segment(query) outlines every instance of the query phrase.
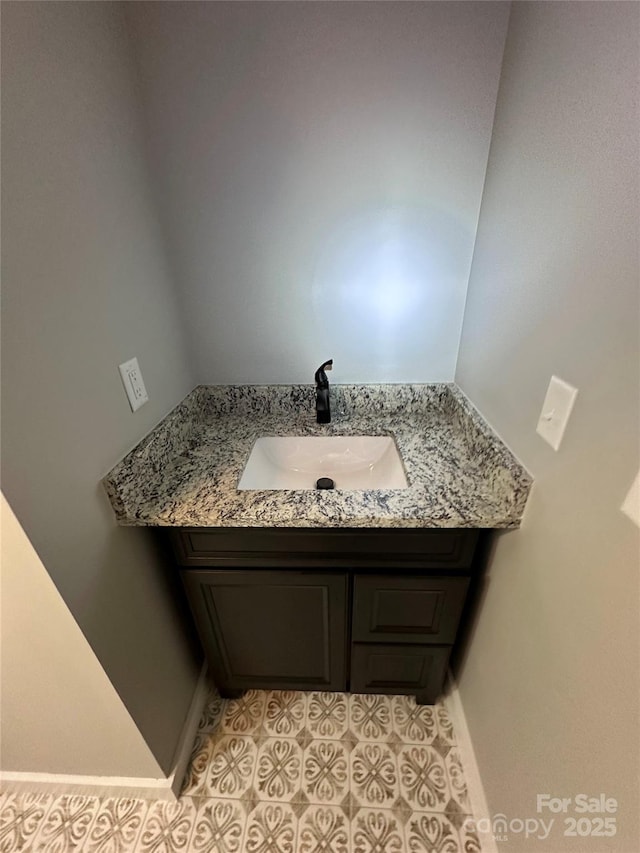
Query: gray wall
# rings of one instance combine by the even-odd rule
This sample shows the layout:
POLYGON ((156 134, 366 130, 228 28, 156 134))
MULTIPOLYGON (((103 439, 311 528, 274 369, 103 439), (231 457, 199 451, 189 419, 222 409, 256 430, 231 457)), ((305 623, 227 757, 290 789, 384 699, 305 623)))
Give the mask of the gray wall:
POLYGON ((536 793, 569 796, 604 793, 619 800, 616 838, 564 838, 560 816, 549 840, 526 843, 514 833, 500 849, 632 851, 638 846, 639 541, 637 528, 619 509, 639 467, 639 341, 638 56, 640 7, 636 4, 596 3, 516 3, 513 7, 468 296, 456 380, 537 479, 522 530, 501 536, 493 559, 483 608, 460 680, 461 694, 491 811, 512 818, 536 817, 536 793), (535 434, 535 428, 552 372, 580 389, 562 447, 556 453, 535 434))
POLYGON ((140 137, 127 42, 118 3, 10 3, 2 3, 2 370, 2 489, 55 583, 162 768, 168 770, 195 685, 196 665, 184 631, 173 582, 162 566, 147 534, 117 527, 99 478, 194 386, 172 284, 153 207, 140 137), (122 387, 117 365, 137 354, 151 402, 132 415, 122 387))
POLYGON ((188 318, 198 382, 308 382, 321 360, 335 358, 334 381, 444 381, 453 379, 471 258, 484 179, 508 13, 508 3, 165 3, 127 3, 143 89, 151 161, 154 165, 162 212, 188 318))
POLYGON ((1 589, 0 647, 2 654, 0 702, 0 718, 2 722, 2 748, 0 752, 0 767, 3 772, 69 774, 93 776, 140 776, 145 772, 152 780, 163 776, 148 747, 60 596, 3 495, 1 495, 0 581, 1 589))

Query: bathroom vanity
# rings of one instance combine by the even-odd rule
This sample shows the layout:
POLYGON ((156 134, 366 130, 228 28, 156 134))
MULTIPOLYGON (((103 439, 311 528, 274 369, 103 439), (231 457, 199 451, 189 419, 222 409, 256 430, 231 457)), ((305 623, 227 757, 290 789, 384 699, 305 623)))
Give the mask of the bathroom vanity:
POLYGON ((191 528, 170 534, 198 631, 217 685, 225 696, 250 687, 290 689, 414 694, 420 703, 433 703, 440 693, 473 573, 480 568, 476 559, 480 531, 466 530, 250 530, 191 528))
POLYGON ((290 689, 412 694, 422 703, 433 703, 442 689, 448 662, 469 608, 470 592, 478 582, 492 529, 518 528, 532 480, 454 385, 420 386, 332 386, 336 409, 347 414, 327 425, 315 424, 311 388, 303 386, 240 387, 200 386, 106 477, 104 483, 120 523, 155 527, 174 558, 211 671, 222 695, 233 695, 247 688, 290 689), (408 483, 407 488, 318 490, 312 489, 237 489, 252 448, 260 436, 392 435, 402 459, 408 483))

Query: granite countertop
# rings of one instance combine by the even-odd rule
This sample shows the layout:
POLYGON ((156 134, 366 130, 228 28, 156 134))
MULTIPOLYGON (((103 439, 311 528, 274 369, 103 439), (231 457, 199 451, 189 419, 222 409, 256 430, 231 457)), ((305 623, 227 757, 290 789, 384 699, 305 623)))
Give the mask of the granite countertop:
POLYGON ((454 384, 331 386, 332 424, 319 426, 315 421, 314 386, 198 386, 102 480, 120 524, 142 526, 245 527, 285 527, 518 528, 533 479, 509 451, 454 384), (393 435, 405 465, 409 488, 392 490, 237 490, 237 485, 256 437, 281 435, 393 435))

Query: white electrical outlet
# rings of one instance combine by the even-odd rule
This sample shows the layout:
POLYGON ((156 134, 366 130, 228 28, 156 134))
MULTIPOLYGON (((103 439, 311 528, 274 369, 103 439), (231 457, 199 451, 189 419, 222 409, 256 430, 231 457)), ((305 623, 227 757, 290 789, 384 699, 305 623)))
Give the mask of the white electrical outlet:
POLYGON ((132 411, 136 411, 149 400, 137 359, 138 358, 134 358, 119 365, 120 374, 127 394, 132 411))
POLYGON ((557 451, 559 447, 578 392, 575 388, 556 376, 552 376, 543 405, 536 432, 557 451))

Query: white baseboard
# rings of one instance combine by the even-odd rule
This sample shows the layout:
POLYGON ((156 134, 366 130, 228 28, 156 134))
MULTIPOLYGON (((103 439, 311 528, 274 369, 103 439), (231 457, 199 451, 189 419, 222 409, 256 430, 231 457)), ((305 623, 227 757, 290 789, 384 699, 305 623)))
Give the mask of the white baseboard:
POLYGON ((199 724, 207 696, 207 664, 205 660, 202 666, 193 696, 189 711, 185 721, 172 763, 173 769, 168 781, 175 798, 179 797, 182 784, 189 762, 199 724))
POLYGON ((0 792, 9 794, 34 793, 50 793, 56 796, 67 795, 87 795, 101 797, 156 799, 175 801, 176 797, 170 784, 170 779, 164 778, 83 776, 79 775, 2 771, 0 775, 0 792))
POLYGON ((476 827, 481 843, 482 853, 499 853, 493 833, 480 827, 492 825, 486 797, 482 783, 464 711, 457 684, 449 670, 448 677, 448 691, 443 700, 452 722, 464 771, 472 813, 475 820, 481 822, 476 827))
POLYGON ((0 772, 0 793, 52 793, 57 796, 68 794, 75 794, 105 797, 127 797, 175 801, 178 797, 190 756, 198 725, 206 697, 207 688, 206 675, 207 670, 205 662, 201 670, 173 760, 173 770, 169 776, 160 778, 128 777, 109 777, 5 771, 0 772))

